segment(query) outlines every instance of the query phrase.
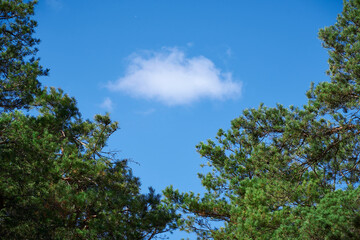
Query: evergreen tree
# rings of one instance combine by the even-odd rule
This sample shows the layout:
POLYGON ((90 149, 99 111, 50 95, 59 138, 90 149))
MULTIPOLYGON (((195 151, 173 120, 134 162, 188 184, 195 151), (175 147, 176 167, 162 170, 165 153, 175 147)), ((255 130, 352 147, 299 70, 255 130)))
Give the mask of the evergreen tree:
POLYGON ((29 17, 34 13, 34 6, 35 2, 24 3, 20 0, 14 0, 12 1, 0 1, 0 19, 1 23, 0 32, 0 50, 1 54, 0 59, 0 108, 3 110, 9 110, 19 108, 29 107, 29 104, 40 89, 40 84, 37 78, 48 73, 44 70, 39 64, 39 59, 34 57, 37 51, 36 45, 39 43, 39 40, 32 37, 37 23, 29 17))
POLYGON ((115 155, 104 150, 108 137, 118 129, 117 123, 110 120, 109 116, 96 115, 94 122, 82 120, 74 98, 69 97, 60 89, 42 87, 37 78, 46 74, 35 55, 37 51, 36 46, 39 41, 32 36, 37 22, 31 19, 36 2, 32 1, 25 2, 18 0, 0 0, 0 19, 1 23, 0 36, 0 152, 0 236, 4 239, 153 239, 160 234, 174 228, 177 217, 174 210, 163 205, 160 200, 160 196, 151 189, 148 194, 140 194, 140 180, 133 176, 126 160, 119 160, 115 155))
POLYGON ((192 193, 180 193, 171 186, 164 191, 169 204, 182 210, 184 214, 180 222, 183 230, 197 232, 199 239, 360 239, 360 190, 359 186, 360 170, 360 146, 359 142, 360 124, 360 0, 355 0, 344 1, 344 9, 334 25, 320 30, 319 35, 324 47, 329 50, 329 74, 331 81, 312 86, 307 94, 309 101, 303 108, 293 107, 286 108, 281 105, 271 108, 260 105, 258 109, 246 109, 242 115, 231 122, 231 128, 227 131, 219 130, 216 138, 217 142, 210 140, 197 146, 199 154, 208 160, 207 165, 212 169, 208 174, 198 174, 207 192, 202 196, 192 193), (214 221, 221 222, 213 225, 214 221))

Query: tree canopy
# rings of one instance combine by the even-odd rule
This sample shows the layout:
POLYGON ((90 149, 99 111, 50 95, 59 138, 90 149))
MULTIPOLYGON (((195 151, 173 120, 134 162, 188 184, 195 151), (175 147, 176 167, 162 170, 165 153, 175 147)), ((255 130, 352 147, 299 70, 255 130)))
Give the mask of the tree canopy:
POLYGON ((344 8, 334 25, 320 30, 319 37, 329 53, 329 82, 314 83, 307 93, 308 101, 303 107, 285 106, 267 107, 262 103, 257 109, 245 109, 241 116, 233 120, 229 131, 219 130, 215 140, 200 143, 196 148, 201 156, 207 159, 208 173, 199 175, 206 192, 203 196, 192 192, 182 193, 170 186, 164 192, 166 199, 164 204, 152 188, 147 194, 140 193, 140 180, 133 175, 126 159, 122 159, 106 148, 108 139, 118 128, 117 122, 113 122, 108 115, 96 115, 93 121, 83 119, 74 99, 59 89, 43 87, 38 79, 49 72, 40 65, 40 60, 36 56, 39 40, 33 37, 37 23, 32 18, 37 1, 0 0, 0 235, 5 239, 154 239, 162 233, 176 228, 197 233, 199 239, 360 239, 360 191, 359 187, 360 169, 360 147, 359 142, 360 124, 360 0, 344 0, 344 8), (183 212, 181 220, 176 213, 175 208, 183 212))
POLYGON ((173 229, 177 216, 174 210, 162 204, 159 196, 151 188, 147 194, 140 193, 140 180, 133 176, 126 160, 118 158, 116 154, 105 150, 107 140, 118 128, 117 122, 113 122, 108 115, 96 115, 94 121, 83 120, 74 98, 70 97, 60 89, 42 87, 38 78, 47 74, 36 57, 38 40, 33 35, 36 23, 32 18, 36 1, 2 0, 0 4, 0 158, 0 235, 5 239, 154 239, 162 233, 173 229))
POLYGON ((198 174, 207 192, 202 196, 193 192, 182 193, 170 186, 164 191, 168 204, 181 210, 183 214, 180 227, 184 230, 197 233, 199 239, 360 239, 360 191, 359 187, 360 169, 360 147, 359 143, 360 123, 360 0, 355 0, 344 1, 343 13, 339 15, 335 24, 320 30, 319 34, 323 47, 329 51, 329 81, 313 85, 307 93, 308 103, 301 107, 291 106, 287 108, 279 104, 275 107, 266 107, 263 103, 256 109, 246 109, 241 116, 233 120, 229 131, 219 130, 215 140, 200 143, 197 147, 199 154, 208 160, 206 165, 210 168, 208 174, 198 174))

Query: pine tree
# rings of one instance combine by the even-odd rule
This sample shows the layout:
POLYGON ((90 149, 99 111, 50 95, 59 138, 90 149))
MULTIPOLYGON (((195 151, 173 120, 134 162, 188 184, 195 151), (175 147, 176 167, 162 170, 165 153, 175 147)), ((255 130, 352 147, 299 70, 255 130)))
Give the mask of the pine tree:
POLYGON ((246 109, 242 115, 231 122, 231 128, 227 131, 220 129, 215 141, 209 140, 196 146, 200 155, 208 160, 207 164, 211 170, 208 174, 198 174, 206 191, 203 197, 194 193, 180 193, 171 186, 164 191, 169 205, 177 207, 184 213, 179 225, 183 230, 197 232, 199 239, 360 239, 360 190, 359 186, 360 170, 360 147, 359 143, 360 123, 360 86, 360 0, 344 1, 344 9, 334 25, 320 30, 319 35, 324 47, 329 50, 329 70, 330 82, 323 82, 313 87, 306 93, 310 101, 301 108, 292 106, 288 108, 278 105, 272 109, 261 104, 258 109, 246 109))
POLYGON ((1 0, 0 5, 0 64, 1 77, 0 94, 0 235, 2 239, 153 239, 160 234, 174 228, 177 217, 174 210, 163 205, 158 194, 151 188, 148 194, 140 194, 140 180, 133 176, 126 160, 120 159, 115 155, 104 150, 108 139, 118 128, 118 124, 111 121, 108 115, 96 115, 94 121, 83 120, 74 100, 60 89, 42 87, 38 79, 48 72, 41 67, 36 56, 38 40, 32 37, 36 23, 31 17, 34 13, 35 1, 24 2, 19 0, 1 0))
POLYGON ((34 6, 35 2, 24 3, 20 0, 13 1, 0 1, 0 19, 1 23, 0 34, 0 50, 1 54, 0 59, 0 108, 3 110, 9 110, 19 108, 29 107, 29 104, 40 89, 40 84, 37 78, 47 74, 47 70, 44 70, 39 64, 39 59, 35 57, 38 50, 36 46, 40 41, 32 36, 37 25, 36 21, 32 20, 30 16, 34 13, 34 6))

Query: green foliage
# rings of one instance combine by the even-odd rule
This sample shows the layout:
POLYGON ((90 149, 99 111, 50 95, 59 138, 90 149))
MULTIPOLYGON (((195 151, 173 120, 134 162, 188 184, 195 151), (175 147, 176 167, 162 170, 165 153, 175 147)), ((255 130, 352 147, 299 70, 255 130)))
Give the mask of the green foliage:
POLYGON ((37 40, 31 38, 36 24, 30 17, 33 13, 34 2, 15 1, 0 1, 0 20, 2 25, 0 40, 1 65, 0 120, 0 237, 6 239, 153 239, 159 234, 173 229, 177 216, 172 208, 168 208, 161 203, 160 196, 151 189, 148 194, 140 194, 140 180, 133 176, 126 160, 119 160, 114 153, 104 151, 108 139, 118 128, 118 124, 112 121, 108 115, 96 115, 94 122, 82 120, 74 98, 68 97, 61 89, 41 88, 37 79, 46 73, 35 58, 37 40), (25 114, 28 107, 37 114, 25 114))
POLYGON ((22 0, 0 0, 0 7, 0 57, 0 107, 4 110, 10 110, 16 108, 28 107, 36 94, 40 89, 40 82, 37 80, 38 76, 46 75, 47 71, 42 68, 39 64, 39 59, 35 58, 37 50, 35 46, 39 43, 38 39, 33 38, 34 29, 37 24, 31 17, 34 12, 34 6, 37 1, 31 1, 23 4, 22 0))
POLYGON ((360 151, 359 139, 360 127, 359 103, 360 89, 360 0, 355 0, 344 1, 344 8, 335 25, 320 30, 319 35, 324 47, 329 49, 330 82, 324 82, 312 87, 308 92, 309 102, 302 108, 277 106, 271 109, 261 104, 258 109, 246 109, 242 115, 231 122, 231 128, 227 131, 220 129, 216 137, 216 141, 210 140, 197 146, 199 154, 208 160, 207 165, 211 170, 206 174, 199 174, 202 184, 207 189, 203 197, 192 193, 180 193, 171 186, 164 191, 168 204, 182 210, 184 214, 178 225, 184 230, 196 232, 199 239, 360 239, 360 203, 359 196, 360 161, 359 157, 360 151))

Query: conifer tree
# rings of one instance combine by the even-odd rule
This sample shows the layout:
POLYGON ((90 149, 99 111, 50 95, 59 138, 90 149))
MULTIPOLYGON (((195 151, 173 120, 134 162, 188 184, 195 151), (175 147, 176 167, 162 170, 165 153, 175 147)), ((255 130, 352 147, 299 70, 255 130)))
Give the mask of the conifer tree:
POLYGON ((127 162, 104 150, 108 137, 118 129, 117 123, 111 121, 108 115, 96 115, 94 121, 83 120, 77 107, 75 99, 70 97, 60 89, 42 87, 38 79, 48 72, 41 67, 36 56, 38 40, 32 37, 36 23, 32 18, 36 1, 0 0, 0 7, 0 145, 0 235, 2 239, 155 239, 159 234, 174 228, 174 222, 177 218, 174 210, 163 205, 160 200, 160 196, 151 189, 148 194, 140 194, 140 180, 133 176, 127 162), (31 113, 26 109, 32 109, 31 113))
POLYGON ((32 37, 34 30, 37 25, 36 21, 32 20, 31 16, 34 12, 34 6, 35 2, 24 3, 20 0, 13 1, 0 1, 0 19, 1 23, 0 32, 0 50, 1 54, 0 59, 0 108, 3 110, 9 110, 29 107, 29 104, 40 89, 40 84, 37 77, 47 74, 47 70, 44 70, 39 64, 39 59, 35 57, 38 50, 36 46, 40 41, 32 37))
POLYGON ((323 82, 313 87, 306 93, 310 101, 301 108, 292 106, 288 108, 281 105, 272 108, 261 105, 256 109, 246 109, 242 115, 231 122, 231 128, 226 131, 220 129, 215 141, 209 140, 196 146, 200 155, 208 160, 207 164, 211 170, 206 174, 199 174, 202 184, 207 190, 203 196, 193 193, 181 193, 171 186, 164 191, 169 204, 183 211, 183 217, 180 226, 183 230, 197 232, 199 239, 344 239, 360 239, 360 190, 359 186, 360 170, 360 113, 360 0, 349 0, 344 2, 343 12, 339 15, 335 24, 320 30, 319 35, 324 47, 329 51, 329 71, 330 82, 323 82), (221 223, 211 224, 216 221, 221 223))

